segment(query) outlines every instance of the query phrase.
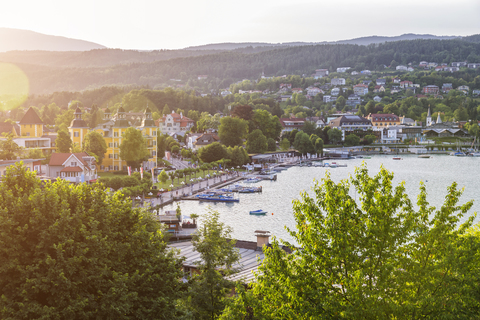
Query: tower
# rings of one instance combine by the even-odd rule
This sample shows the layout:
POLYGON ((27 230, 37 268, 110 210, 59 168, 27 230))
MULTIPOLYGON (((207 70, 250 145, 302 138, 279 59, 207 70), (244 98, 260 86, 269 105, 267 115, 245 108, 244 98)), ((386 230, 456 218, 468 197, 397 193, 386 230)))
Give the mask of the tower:
POLYGON ((429 106, 427 115, 426 120, 426 125, 427 127, 432 125, 432 121, 430 108, 429 106))
POLYGON ((71 123, 69 128, 69 132, 72 140, 72 143, 76 143, 77 145, 81 147, 83 143, 85 135, 88 133, 89 126, 87 124, 82 118, 82 112, 79 107, 77 107, 74 114, 74 118, 71 123))

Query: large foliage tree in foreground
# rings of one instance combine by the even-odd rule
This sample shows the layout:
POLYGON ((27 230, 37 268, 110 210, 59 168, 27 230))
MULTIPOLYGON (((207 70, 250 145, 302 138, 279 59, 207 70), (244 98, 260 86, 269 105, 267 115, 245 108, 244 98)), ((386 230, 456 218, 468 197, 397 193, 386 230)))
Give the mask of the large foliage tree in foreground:
POLYGON ((477 250, 479 239, 465 236, 466 230, 472 225, 473 215, 462 224, 458 222, 472 205, 472 201, 459 205, 460 192, 455 182, 450 186, 444 204, 438 209, 430 206, 426 200, 426 187, 421 183, 416 208, 406 194, 404 183, 394 187, 392 183, 393 174, 382 168, 375 177, 369 176, 366 167, 357 168, 351 179, 335 183, 328 174, 313 189, 315 198, 304 192, 301 200, 294 200, 294 212, 297 230, 289 230, 301 250, 289 243, 283 243, 293 249, 292 255, 284 252, 278 241, 273 241, 272 247, 264 250, 265 259, 251 291, 241 295, 222 317, 226 318, 295 319, 475 319, 478 314, 478 273, 479 259, 477 251, 468 251, 472 247, 477 250))
POLYGON ((73 186, 64 181, 40 185, 33 172, 28 172, 18 165, 8 170, 0 187, 0 319, 174 319, 175 302, 180 290, 181 264, 166 247, 164 236, 156 223, 147 213, 132 208, 119 192, 109 196, 100 185, 81 185, 73 186))

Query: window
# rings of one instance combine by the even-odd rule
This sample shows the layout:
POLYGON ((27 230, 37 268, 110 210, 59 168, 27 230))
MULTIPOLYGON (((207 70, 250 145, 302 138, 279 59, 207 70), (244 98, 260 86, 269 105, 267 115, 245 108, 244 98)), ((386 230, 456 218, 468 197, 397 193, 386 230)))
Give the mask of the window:
POLYGON ((30 136, 30 133, 28 132, 27 131, 26 136, 30 136))
POLYGON ((113 170, 113 166, 111 165, 107 168, 109 168, 109 170, 113 170))
POLYGON ((119 158, 118 154, 114 154, 114 159, 118 159, 119 158))
POLYGON ((124 166, 122 167, 125 172, 127 170, 127 166, 124 166))
POLYGON ((153 151, 152 154, 152 156, 156 156, 156 151, 153 151))
POLYGON ((113 158, 113 154, 110 154, 108 155, 110 160, 111 159, 113 158))
POLYGON ((114 147, 117 148, 118 146, 118 142, 114 142, 114 147))
POLYGON ((79 137, 79 132, 74 132, 74 137, 79 137))
POLYGON ((154 136, 156 135, 156 131, 154 129, 152 132, 153 137, 154 136))
POLYGON ((30 128, 32 128, 32 124, 30 124, 30 128))
POLYGON ((156 141, 154 139, 153 144, 153 146, 156 146, 156 141))
POLYGON ((110 142, 109 144, 109 148, 112 148, 113 147, 113 143, 110 142))
POLYGON ((100 167, 100 170, 104 170, 105 168, 104 164, 103 166, 102 164, 100 167))
POLYGON ((114 137, 118 137, 118 132, 114 132, 114 137))
POLYGON ((119 169, 118 170, 119 166, 114 166, 114 170, 116 171, 120 170, 119 169))
POLYGON ((71 165, 72 167, 77 166, 77 162, 71 162, 71 165))

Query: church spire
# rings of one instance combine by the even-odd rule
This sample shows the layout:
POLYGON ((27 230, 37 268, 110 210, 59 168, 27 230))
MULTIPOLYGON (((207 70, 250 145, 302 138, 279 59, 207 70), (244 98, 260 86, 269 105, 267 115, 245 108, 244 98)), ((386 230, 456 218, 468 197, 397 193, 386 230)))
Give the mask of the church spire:
POLYGON ((437 121, 436 122, 437 124, 442 123, 441 117, 440 116, 440 112, 438 112, 437 121))

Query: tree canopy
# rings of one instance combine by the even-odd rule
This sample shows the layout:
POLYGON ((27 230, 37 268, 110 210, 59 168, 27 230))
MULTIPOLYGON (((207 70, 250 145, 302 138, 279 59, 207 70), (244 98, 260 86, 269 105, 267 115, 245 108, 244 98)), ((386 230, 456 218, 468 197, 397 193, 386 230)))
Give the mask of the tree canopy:
POLYGON ((267 149, 268 145, 267 144, 267 138, 263 134, 261 130, 257 129, 248 134, 247 139, 246 146, 248 154, 249 153, 264 153, 267 149))
POLYGON ((128 166, 132 166, 134 168, 139 168, 142 162, 148 159, 149 154, 144 137, 142 136, 142 132, 130 126, 123 134, 123 138, 120 147, 120 158, 126 161, 128 166))
POLYGON ((33 172, 29 172, 20 164, 8 168, 0 187, 0 260, 0 319, 147 319, 174 318, 176 300, 182 287, 178 280, 181 276, 181 262, 167 249, 164 234, 150 215, 138 209, 132 209, 130 201, 126 201, 120 192, 110 195, 99 185, 72 185, 63 180, 42 185, 33 172))
POLYGON ((218 133, 222 143, 229 147, 237 146, 243 144, 243 139, 246 135, 248 131, 248 122, 240 118, 228 117, 224 117, 220 119, 220 124, 218 133))
MULTIPOLYGON (((254 302, 261 299, 261 303, 250 303, 250 314, 262 319, 294 319, 298 318, 353 319, 475 319, 479 310, 478 286, 470 283, 477 275, 478 259, 472 257, 478 254, 471 252, 459 263, 458 258, 465 252, 457 250, 459 243, 463 251, 468 241, 473 241, 476 249, 479 241, 464 237, 467 229, 472 225, 474 216, 467 217, 464 223, 459 223, 474 202, 458 203, 462 193, 455 182, 450 186, 444 203, 439 209, 431 207, 427 201, 426 186, 421 182, 416 208, 406 194, 404 182, 394 187, 392 183, 393 174, 382 167, 377 175, 370 177, 364 164, 347 180, 334 183, 327 172, 325 178, 313 188, 313 197, 307 192, 303 193, 300 200, 294 200, 295 229, 288 229, 297 244, 281 242, 294 251, 288 255, 275 239, 271 247, 264 249, 265 258, 250 292, 254 302)), ((239 307, 249 299, 242 295, 232 309, 246 316, 248 311, 239 307)))
POLYGON ((102 135, 95 131, 89 131, 85 136, 83 144, 83 149, 84 151, 94 155, 96 159, 97 165, 101 165, 105 155, 107 151, 107 146, 105 141, 102 135))

